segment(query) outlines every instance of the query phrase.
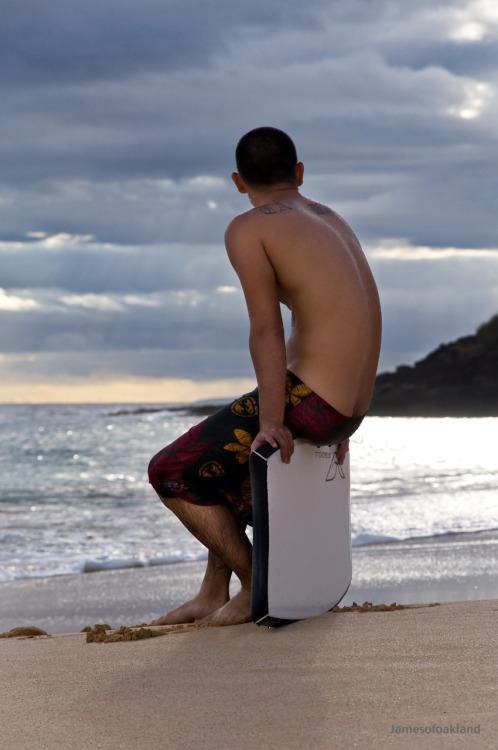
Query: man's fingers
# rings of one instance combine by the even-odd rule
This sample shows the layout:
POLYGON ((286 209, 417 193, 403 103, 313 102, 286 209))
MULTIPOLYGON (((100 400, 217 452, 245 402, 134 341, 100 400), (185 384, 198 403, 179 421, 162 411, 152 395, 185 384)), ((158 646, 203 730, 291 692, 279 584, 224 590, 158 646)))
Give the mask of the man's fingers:
POLYGON ((290 458, 294 450, 294 442, 290 430, 284 427, 280 429, 276 428, 269 429, 267 428, 260 431, 255 438, 250 448, 254 450, 262 444, 262 443, 267 442, 274 448, 280 448, 281 458, 284 463, 290 463, 290 458))
POLYGON ((260 432, 254 439, 251 445, 251 450, 255 450, 259 447, 266 442, 270 444, 272 447, 277 448, 279 447, 279 444, 271 434, 265 434, 260 432))
POLYGON ((348 439, 338 444, 336 454, 337 464, 342 465, 345 459, 347 453, 349 449, 349 439, 348 439))
POLYGON ((284 463, 289 463, 291 456, 294 451, 294 442, 291 433, 287 431, 282 431, 277 439, 279 443, 281 455, 281 458, 284 463))

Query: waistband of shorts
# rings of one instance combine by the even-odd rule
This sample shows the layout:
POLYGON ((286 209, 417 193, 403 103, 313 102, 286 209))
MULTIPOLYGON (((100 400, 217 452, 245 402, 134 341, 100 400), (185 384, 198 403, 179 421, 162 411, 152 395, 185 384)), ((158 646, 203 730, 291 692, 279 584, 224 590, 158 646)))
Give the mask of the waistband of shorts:
POLYGON ((333 410, 338 415, 346 421, 347 420, 358 421, 359 425, 368 412, 366 412, 362 415, 354 416, 346 416, 315 392, 294 373, 287 369, 286 372, 286 377, 290 379, 293 387, 298 385, 302 385, 310 389, 311 394, 323 405, 329 409, 333 410))

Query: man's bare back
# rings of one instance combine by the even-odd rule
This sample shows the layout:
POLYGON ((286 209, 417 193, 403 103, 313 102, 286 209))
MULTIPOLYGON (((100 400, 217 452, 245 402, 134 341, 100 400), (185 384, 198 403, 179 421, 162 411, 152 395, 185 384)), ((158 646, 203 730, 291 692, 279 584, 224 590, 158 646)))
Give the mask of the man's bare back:
POLYGON ((272 267, 275 277, 274 281, 279 299, 292 310, 292 330, 286 346, 287 367, 340 412, 349 416, 361 415, 367 411, 372 395, 380 347, 381 317, 378 293, 369 267, 357 238, 345 221, 329 208, 304 197, 296 190, 283 190, 273 194, 273 200, 256 207, 235 219, 227 232, 227 250, 231 255, 231 238, 242 232, 245 236, 244 244, 258 274, 258 256, 263 256, 272 267))

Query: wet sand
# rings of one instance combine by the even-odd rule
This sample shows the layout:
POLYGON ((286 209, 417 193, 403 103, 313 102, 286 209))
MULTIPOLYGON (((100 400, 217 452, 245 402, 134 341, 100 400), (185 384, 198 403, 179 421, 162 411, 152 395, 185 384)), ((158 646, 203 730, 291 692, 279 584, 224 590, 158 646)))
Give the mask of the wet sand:
POLYGON ((420 748, 472 747, 495 748, 498 726, 496 681, 498 625, 498 600, 483 600, 383 611, 331 613, 279 629, 258 628, 253 623, 230 627, 174 629, 164 636, 129 642, 86 643, 86 634, 0 639, 2 745, 6 750, 114 748, 133 750, 151 747, 185 750, 192 748, 230 750, 355 748, 415 747, 420 748))

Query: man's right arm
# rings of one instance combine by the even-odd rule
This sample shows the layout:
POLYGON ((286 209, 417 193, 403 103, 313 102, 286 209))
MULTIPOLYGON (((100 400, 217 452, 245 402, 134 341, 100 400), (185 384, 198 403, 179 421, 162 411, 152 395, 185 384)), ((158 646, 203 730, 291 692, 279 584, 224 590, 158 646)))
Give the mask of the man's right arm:
POLYGON ((275 447, 280 446, 282 460, 288 463, 294 448, 292 435, 284 424, 286 361, 285 339, 279 300, 279 292, 275 273, 259 238, 253 231, 247 216, 237 217, 229 226, 225 238, 228 256, 240 280, 245 297, 250 321, 250 331, 249 344, 259 389, 259 408, 260 430, 252 445, 253 450, 266 441, 275 447))

